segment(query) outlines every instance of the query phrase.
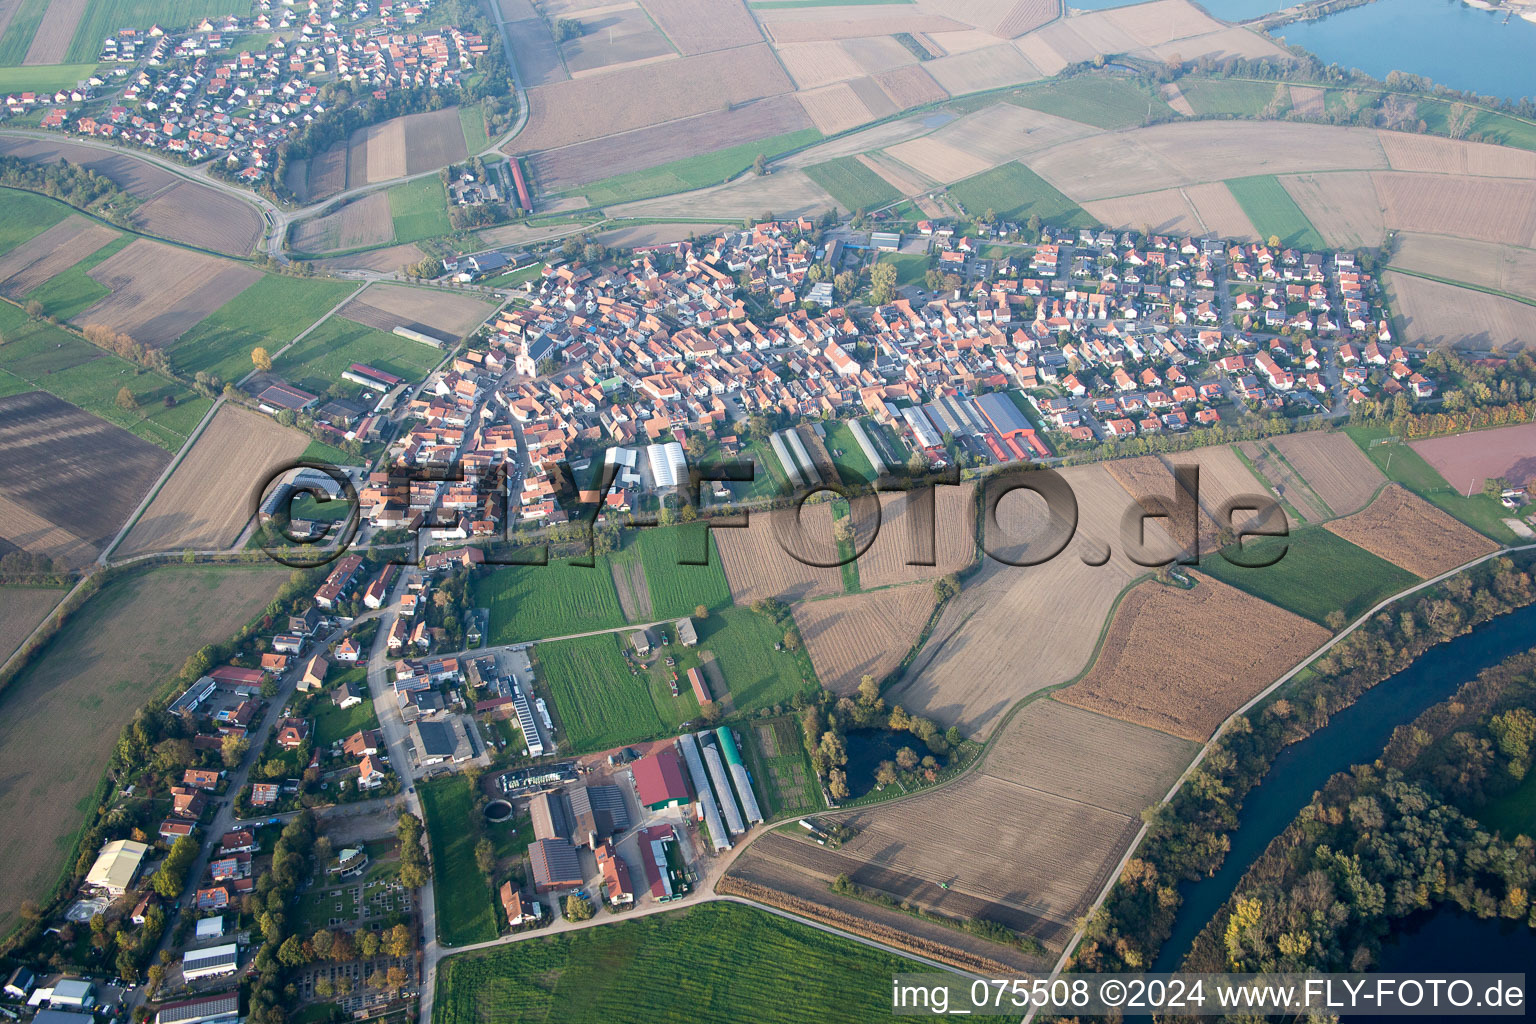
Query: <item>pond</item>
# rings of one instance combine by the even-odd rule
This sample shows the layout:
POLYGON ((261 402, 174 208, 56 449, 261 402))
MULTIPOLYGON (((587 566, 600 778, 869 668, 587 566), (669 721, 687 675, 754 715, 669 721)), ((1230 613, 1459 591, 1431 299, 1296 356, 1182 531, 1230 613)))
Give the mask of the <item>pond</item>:
POLYGON ((909 746, 920 756, 927 754, 925 746, 908 732, 899 732, 883 729, 860 729, 847 731, 844 744, 849 759, 843 769, 847 772, 850 799, 857 799, 873 791, 876 787, 874 775, 880 762, 888 760, 894 762, 898 749, 909 746))

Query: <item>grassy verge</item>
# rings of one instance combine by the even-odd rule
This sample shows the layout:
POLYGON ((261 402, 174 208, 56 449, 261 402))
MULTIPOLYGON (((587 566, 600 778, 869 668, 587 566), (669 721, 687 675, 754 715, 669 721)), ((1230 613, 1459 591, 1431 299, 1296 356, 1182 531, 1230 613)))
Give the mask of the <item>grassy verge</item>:
POLYGON ((490 889, 476 862, 474 850, 478 835, 469 818, 474 812, 473 793, 468 780, 459 774, 418 784, 431 845, 438 940, 447 946, 462 945, 494 939, 498 933, 496 910, 490 889))

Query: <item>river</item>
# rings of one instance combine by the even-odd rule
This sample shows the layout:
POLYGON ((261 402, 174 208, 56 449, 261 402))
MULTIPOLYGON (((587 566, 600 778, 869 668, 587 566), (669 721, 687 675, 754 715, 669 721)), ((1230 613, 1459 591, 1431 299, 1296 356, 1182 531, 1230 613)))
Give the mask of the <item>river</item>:
MULTIPOLYGON (((1288 43, 1304 47, 1324 62, 1361 70, 1381 80, 1392 70, 1422 75, 1451 88, 1511 99, 1536 95, 1536 62, 1536 23, 1522 19, 1518 13, 1477 9, 1457 0, 1379 0, 1313 21, 1293 22, 1275 30, 1288 43)), ((1285 0, 1195 0, 1210 14, 1225 21, 1244 22, 1293 5, 1285 0)), ((1085 10, 1117 8, 1142 0, 1067 0, 1069 7, 1085 10)))
MULTIPOLYGON (((1214 876, 1179 886, 1183 900, 1170 935, 1151 971, 1175 972, 1201 929, 1228 899, 1239 880, 1276 835, 1285 829, 1329 777, 1355 764, 1371 762, 1380 755, 1395 726, 1409 722, 1483 670, 1531 647, 1536 634, 1536 604, 1489 621, 1453 641, 1433 647, 1411 666, 1372 688, 1306 739, 1283 749, 1262 781, 1247 795, 1223 865, 1214 876)), ((1524 970, 1528 959, 1517 963, 1488 961, 1484 970, 1524 970)), ((1503 947, 1494 945, 1489 954, 1502 956, 1503 947)))

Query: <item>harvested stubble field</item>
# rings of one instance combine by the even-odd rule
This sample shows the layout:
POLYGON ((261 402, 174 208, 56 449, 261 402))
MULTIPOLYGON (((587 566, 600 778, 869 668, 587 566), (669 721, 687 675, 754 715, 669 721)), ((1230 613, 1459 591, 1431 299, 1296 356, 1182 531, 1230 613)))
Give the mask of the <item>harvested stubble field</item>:
POLYGON ((66 591, 59 588, 23 586, 0 586, 0 661, 8 658, 63 597, 66 591))
POLYGON ((1223 238, 1257 240, 1262 236, 1225 182, 1209 182, 1189 185, 1181 189, 1194 208, 1199 219, 1207 233, 1214 233, 1223 238))
POLYGON ((976 488, 973 483, 934 487, 931 510, 921 492, 881 494, 881 526, 874 540, 857 561, 861 586, 867 590, 894 584, 934 578, 963 569, 973 560, 976 548, 976 488), (908 565, 908 561, 928 557, 931 542, 932 565, 908 565))
POLYGON ((0 290, 8 297, 19 300, 63 271, 120 237, 118 232, 78 215, 72 215, 4 255, 0 260, 0 290))
POLYGON ((964 23, 945 16, 919 12, 915 6, 893 4, 877 11, 829 8, 801 8, 759 9, 758 16, 769 37, 778 45, 808 41, 860 38, 905 33, 913 35, 962 31, 969 27, 964 23))
POLYGON ((1251 441, 1242 443, 1237 447, 1252 465, 1255 473, 1268 483, 1278 498, 1292 509, 1307 522, 1317 522, 1330 517, 1332 513, 1294 469, 1268 441, 1251 441))
POLYGON ((896 669, 918 638, 935 604, 932 588, 921 583, 847 596, 799 603, 794 606, 794 616, 818 676, 825 687, 840 695, 854 694, 863 675, 870 674, 879 682, 896 669))
POLYGON ((532 113, 524 131, 510 144, 509 155, 559 147, 696 114, 792 91, 793 85, 767 45, 752 45, 542 86, 528 90, 532 113))
POLYGON ((141 238, 92 269, 89 276, 111 290, 111 294, 82 311, 74 321, 83 326, 99 324, 124 333, 143 344, 165 347, 253 284, 262 274, 252 267, 141 238))
POLYGON ((119 558, 151 552, 226 548, 233 543, 252 514, 261 489, 267 483, 272 470, 298 457, 308 445, 308 437, 265 416, 228 403, 224 404, 115 551, 119 558))
POLYGON ((1347 515, 1364 508, 1387 478, 1346 434, 1331 432, 1303 432, 1276 436, 1268 441, 1310 487, 1332 515, 1347 515))
POLYGON ((392 331, 395 326, 425 326, 433 333, 458 339, 474 330, 494 311, 495 306, 474 297, 440 290, 381 284, 374 284, 340 310, 339 315, 382 330, 392 331))
POLYGON ((837 547, 832 532, 831 504, 822 502, 805 504, 797 524, 795 509, 786 509, 751 514, 748 527, 712 529, 734 603, 745 606, 763 598, 776 598, 789 604, 809 598, 843 593, 842 573, 838 567, 822 568, 804 564, 784 549, 780 542, 797 551, 800 543, 820 561, 835 560, 837 547))
MULTIPOLYGON (((1175 474, 1179 467, 1199 467, 1199 506, 1197 528, 1202 550, 1209 553, 1222 529, 1238 529, 1252 524, 1257 517, 1246 509, 1273 501, 1267 491, 1229 447, 1212 447, 1162 456, 1145 456, 1106 463, 1107 472, 1123 486, 1127 495, 1136 503, 1163 499, 1172 503, 1179 496, 1175 474), (1234 505, 1230 520, 1223 514, 1223 509, 1238 499, 1258 499, 1234 505)), ((1147 521, 1145 546, 1149 554, 1159 558, 1177 550, 1188 550, 1195 539, 1188 534, 1187 524, 1158 519, 1147 521)))
POLYGON ((778 96, 671 122, 543 152, 527 158, 529 168, 541 192, 558 192, 604 179, 653 167, 661 163, 695 156, 812 127, 803 107, 791 96, 778 96))
POLYGON ((1328 245, 1349 248, 1378 245, 1384 237, 1386 228, 1383 214, 1371 173, 1362 171, 1342 171, 1323 174, 1286 175, 1280 178, 1280 182, 1328 245))
POLYGON ((677 57, 678 53, 643 10, 634 6, 624 7, 614 6, 586 12, 582 15, 583 33, 561 45, 566 66, 573 77, 677 57))
MULTIPOLYGON (((901 801, 835 816, 859 832, 836 852, 853 867, 846 871, 854 882, 956 917, 978 916, 997 921, 1058 948, 1103 884, 1140 824, 1140 811, 1160 799, 1194 753, 1195 744, 1155 731, 1043 699, 1026 706, 1011 720, 978 769, 955 782, 901 801)), ((808 860, 821 848, 802 842, 808 860)))
POLYGON ((1387 226, 1395 230, 1454 235, 1472 239, 1531 247, 1536 244, 1536 181, 1453 175, 1434 175, 1393 172, 1379 172, 1372 175, 1387 226))
POLYGON ((347 204, 332 212, 299 222, 294 231, 293 244, 297 250, 308 253, 321 253, 387 245, 394 237, 394 228, 387 192, 377 192, 347 204))
MULTIPOLYGON (((1079 519, 1072 542, 1059 554, 1040 565, 1021 567, 985 558, 983 568, 967 582, 960 595, 950 601, 916 660, 886 698, 915 713, 957 726, 972 738, 984 738, 1012 704, 1034 692, 1070 679, 1086 666, 1113 602, 1126 583, 1144 570, 1129 560, 1120 541, 1120 522, 1132 502, 1101 465, 1065 469, 1061 474, 1077 496, 1079 519), (1013 642, 1022 635, 1030 639, 1024 644, 1013 642)), ((1006 496, 998 506, 1000 529, 989 533, 988 547, 1013 559, 1039 557, 1063 525, 1047 519, 1043 501, 1026 492, 1006 496)))
POLYGON ((1061 142, 1095 134, 1095 128, 1052 114, 1010 103, 999 102, 946 124, 929 135, 889 147, 888 154, 939 181, 955 181, 1011 160, 1019 160, 1061 142))
POLYGON ((134 210, 132 220, 135 226, 147 233, 232 256, 247 256, 262 238, 264 223, 255 207, 233 196, 203 185, 183 181, 134 210))
POLYGON ((778 56, 799 89, 806 90, 861 76, 867 72, 839 40, 783 44, 777 48, 778 56))
POLYGON ((395 179, 407 174, 407 150, 404 118, 395 118, 355 131, 350 141, 349 168, 349 187, 395 179))
POLYGON ((0 776, 10 780, 0 791, 0 811, 8 821, 28 823, 25 828, 0 829, 0 932, 15 924, 17 907, 25 899, 43 900, 70 854, 82 815, 117 740, 119 729, 202 646, 224 639, 266 606, 291 571, 266 567, 166 567, 110 582, 78 611, 37 661, 13 682, 4 695, 5 714, 0 716, 0 776))
POLYGON ((87 563, 109 541, 169 461, 167 451, 43 391, 30 391, 0 399, 0 539, 30 552, 48 555, 72 567, 87 563))
MULTIPOLYGON (((1356 545, 1425 579, 1433 577, 1497 549, 1492 541, 1397 484, 1391 484, 1363 511, 1325 524, 1327 529, 1356 545)), ((1536 472, 1536 458, 1532 458, 1533 472, 1536 472)))
POLYGON ((1380 141, 1393 170, 1447 174, 1461 174, 1513 178, 1536 178, 1536 152, 1503 146, 1425 135, 1386 131, 1380 131, 1380 141))
POLYGON ((511 45, 520 77, 527 89, 567 81, 570 77, 561 58, 559 49, 550 33, 549 24, 541 17, 531 17, 506 22, 504 28, 511 45))
POLYGON ((1444 236, 1434 236, 1403 232, 1395 240, 1391 260, 1393 267, 1536 299, 1536 251, 1525 248, 1444 236))
POLYGON ((1401 334, 1412 342, 1430 345, 1463 345, 1479 350, 1499 350, 1507 346, 1529 348, 1536 344, 1536 307, 1515 300, 1400 273, 1388 272, 1381 277, 1389 292, 1401 334))
POLYGON ((878 94, 890 108, 883 111, 874 109, 850 82, 839 82, 834 84, 802 92, 796 93, 796 98, 818 130, 825 135, 834 135, 867 123, 894 111, 894 106, 882 92, 878 94))
POLYGON ((1536 481, 1536 424, 1523 424, 1412 442, 1410 446, 1461 494, 1480 492, 1487 478, 1503 478, 1518 487, 1536 481))
POLYGON ((1289 90, 1290 100, 1292 109, 1297 115, 1309 117, 1322 117, 1325 112, 1324 105, 1325 89, 1312 86, 1290 85, 1289 90))
POLYGON ((1282 122, 1236 121, 1169 123, 1082 139, 1046 150, 1031 160, 1031 168, 1078 201, 1184 186, 1191 183, 1259 174, 1299 173, 1308 171, 1374 169, 1386 166, 1375 132, 1361 129, 1282 122))
POLYGON ((900 109, 905 109, 941 101, 947 98, 947 92, 919 65, 914 64, 873 75, 874 79, 900 109))
POLYGON ((1043 75, 1018 48, 1007 42, 1001 42, 994 46, 940 58, 926 63, 925 69, 949 94, 957 96, 1041 79, 1043 75))
POLYGON ((1098 222, 1114 229, 1140 230, 1148 227, 1154 232, 1163 234, 1196 235, 1203 233, 1205 228, 1185 194, 1185 189, 1172 188, 1133 195, 1092 201, 1084 204, 1084 209, 1098 222))
POLYGON ((899 195, 906 196, 914 195, 935 187, 937 183, 885 154, 879 152, 860 156, 856 158, 863 165, 873 171, 896 190, 899 195))
POLYGON ((1065 703, 1203 743, 1226 717, 1329 639, 1329 630, 1258 598, 1202 576, 1192 590, 1148 581, 1133 588, 1119 604, 1094 667, 1080 680, 1054 696, 1065 703))
POLYGON ((644 8, 677 49, 687 55, 747 45, 761 41, 764 35, 742 0, 642 0, 644 8))

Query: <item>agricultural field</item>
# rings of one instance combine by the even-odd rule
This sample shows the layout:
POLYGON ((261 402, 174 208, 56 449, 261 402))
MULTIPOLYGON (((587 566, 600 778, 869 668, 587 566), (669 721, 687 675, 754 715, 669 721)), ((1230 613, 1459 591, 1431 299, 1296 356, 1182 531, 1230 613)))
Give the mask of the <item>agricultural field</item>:
POLYGON ((317 327, 300 341, 274 360, 272 373, 299 387, 320 394, 339 381, 351 362, 361 362, 405 379, 419 379, 444 359, 445 352, 419 342, 339 317, 332 317, 317 327))
MULTIPOLYGON (((1257 517, 1250 509, 1272 501, 1266 489, 1229 447, 1208 447, 1162 456, 1145 456, 1106 463, 1107 472, 1122 485, 1130 499, 1143 505, 1160 500, 1175 504, 1180 496, 1175 474, 1180 467, 1198 467, 1198 509, 1194 525, 1203 552, 1211 552, 1224 530, 1235 530, 1253 525, 1257 517), (1230 504, 1231 516, 1223 514, 1230 504)), ((1161 557, 1192 549, 1196 538, 1189 535, 1187 522, 1158 519, 1147 522, 1144 547, 1150 556, 1161 557)))
POLYGON ((36 626, 40 624, 66 593, 66 589, 40 586, 0 586, 0 663, 7 659, 24 641, 36 626))
MULTIPOLYGON (((0 187, 0 249, 0 253, 9 253, 73 215, 73 209, 67 205, 28 191, 0 187)), ((6 155, 18 155, 4 149, 0 149, 6 155)))
POLYGON ((1072 226, 1092 226, 1092 220, 1083 210, 1029 168, 1020 163, 1009 163, 956 183, 949 188, 949 195, 960 204, 969 216, 977 217, 991 209, 999 218, 1023 221, 1033 214, 1052 224, 1072 226))
POLYGON ((1531 247, 1536 240, 1536 182, 1465 175, 1433 175, 1380 171, 1372 175, 1387 227, 1393 230, 1453 235, 1482 241, 1531 247))
POLYGON ((1237 448, 1258 477, 1264 481, 1288 514, 1307 522, 1318 522, 1331 517, 1331 512, 1318 496, 1271 443, 1267 440, 1243 442, 1237 448))
MULTIPOLYGON (((1211 79, 1188 77, 1179 83, 1180 91, 1197 115, 1230 114, 1257 118, 1276 106, 1277 83, 1218 78, 1211 79)), ((1291 105, 1289 91, 1281 87, 1285 94, 1279 114, 1291 105)))
POLYGON ((142 344, 165 348, 259 280, 262 274, 252 267, 141 238, 96 266, 89 275, 111 293, 76 315, 75 322, 82 326, 101 325, 126 334, 142 344))
POLYGON ((120 237, 120 233, 80 215, 71 215, 0 257, 0 291, 8 298, 19 299, 57 275, 120 237))
POLYGON ((711 611, 730 607, 731 595, 711 529, 702 524, 659 529, 643 529, 635 532, 626 548, 637 549, 641 561, 653 617, 657 619, 674 619, 693 615, 700 604, 711 611), (708 564, 695 564, 706 559, 708 564))
POLYGON ((831 505, 823 502, 805 504, 797 525, 794 509, 751 514, 748 528, 712 530, 734 601, 745 606, 768 596, 789 603, 812 597, 842 593, 843 585, 839 568, 822 568, 805 564, 785 549, 812 551, 818 561, 835 561, 837 547, 832 535, 831 505))
POLYGON ((0 331, 7 341, 0 348, 0 366, 9 394, 38 388, 171 452, 178 451, 212 404, 184 385, 138 367, 48 323, 29 320, 21 310, 8 304, 0 304, 0 331), (136 400, 134 408, 122 408, 116 401, 122 387, 127 387, 136 400))
POLYGON ((1350 622, 1383 599, 1414 584, 1419 580, 1411 573, 1351 543, 1322 527, 1306 526, 1292 531, 1288 537, 1248 537, 1242 543, 1244 561, 1260 562, 1279 557, 1273 564, 1254 569, 1231 564, 1221 553, 1204 556, 1199 568, 1214 578, 1321 624, 1333 611, 1341 611, 1350 622))
POLYGON ((207 644, 223 640, 265 607, 291 573, 287 568, 171 566, 117 578, 88 600, 42 653, 0 696, 0 774, 10 781, 0 792, 0 812, 10 821, 27 821, 27 828, 0 830, 0 933, 16 924, 16 909, 23 899, 44 900, 61 875, 61 864, 73 865, 76 835, 122 727, 140 707, 163 692, 165 680, 179 670, 187 658, 207 644))
POLYGON ((50 93, 76 86, 90 78, 95 73, 97 65, 91 63, 42 66, 18 67, 0 67, 0 92, 11 93, 31 90, 50 93))
POLYGON ((1396 327, 1409 341, 1433 347, 1441 345, 1466 346, 1475 350, 1529 349, 1536 338, 1536 305, 1399 272, 1388 272, 1381 276, 1389 294, 1396 327))
POLYGON ((264 220, 254 205, 236 196, 190 181, 181 181, 167 191, 156 194, 134 212, 131 222, 141 231, 183 244, 210 250, 227 256, 240 257, 248 256, 263 236, 264 220))
POLYGON ((749 906, 717 902, 449 958, 439 967, 433 1024, 518 1024, 558 1020, 566 1024, 591 1024, 626 1019, 642 1006, 648 1020, 731 1020, 747 1005, 761 1024, 786 1024, 808 1020, 873 1020, 889 1013, 888 976, 918 968, 914 962, 749 906), (701 979, 716 979, 724 984, 701 984, 701 979))
POLYGON ((654 701, 649 673, 635 674, 621 652, 624 633, 609 633, 539 644, 535 648, 538 682, 549 693, 563 735, 558 740, 571 754, 598 751, 665 735, 678 724, 663 716, 654 701))
POLYGON ((206 370, 226 381, 236 381, 252 370, 250 352, 261 345, 273 353, 324 317, 356 287, 351 283, 264 274, 257 281, 180 337, 169 350, 175 370, 189 376, 206 370))
POLYGON ((1457 491, 1464 494, 1480 492, 1488 478, 1504 478, 1513 486, 1522 486, 1536 480, 1536 424, 1518 425, 1411 442, 1411 447, 1457 491))
POLYGON ((1149 108, 1166 116, 1172 112, 1164 101, 1126 78, 1104 75, 1051 81, 1023 88, 1007 96, 1008 102, 1105 129, 1119 129, 1145 123, 1149 108))
POLYGON ((1501 521, 1509 515, 1498 500, 1475 490, 1470 496, 1453 486, 1411 445, 1399 443, 1385 427, 1361 427, 1345 427, 1345 433, 1386 477, 1404 486, 1415 494, 1482 533, 1497 540, 1514 541, 1514 535, 1501 521))
POLYGON ((867 590, 892 584, 928 579, 959 571, 970 564, 976 553, 977 495, 975 484, 966 483, 958 486, 937 486, 933 489, 931 510, 921 492, 881 494, 881 524, 878 534, 857 562, 862 586, 867 590), (907 563, 931 560, 933 565, 907 563))
POLYGON ((225 403, 113 553, 117 558, 159 551, 222 549, 233 544, 255 511, 255 504, 274 470, 294 461, 306 448, 308 437, 278 423, 273 418, 225 403))
POLYGON ((447 214, 447 198, 440 180, 435 177, 427 177, 392 187, 387 191, 393 223, 395 241, 402 243, 414 242, 449 234, 452 230, 447 214))
POLYGON ((307 253, 325 253, 388 245, 395 239, 394 223, 387 192, 374 192, 362 198, 351 201, 325 214, 300 221, 293 228, 292 244, 297 251, 307 253))
POLYGON ((401 325, 454 343, 473 332, 494 312, 495 306, 477 297, 442 290, 375 283, 344 306, 338 314, 355 322, 388 332, 401 325))
POLYGON ((893 203, 901 198, 900 194, 886 181, 855 157, 843 157, 805 168, 805 173, 832 196, 847 211, 871 210, 893 203))
POLYGON ((37 301, 43 306, 44 315, 58 321, 68 321, 96 302, 110 294, 109 290, 89 275, 90 271, 134 241, 133 236, 120 235, 115 240, 63 270, 21 297, 24 302, 37 301))
POLYGON ((473 850, 478 836, 469 818, 475 813, 474 796, 469 779, 455 773, 449 777, 417 783, 432 855, 434 896, 438 939, 445 946, 465 945, 494 939, 499 931, 500 917, 490 888, 478 867, 473 850))
POLYGON ((1039 69, 1017 48, 1007 41, 1000 41, 992 45, 955 53, 927 62, 923 68, 938 84, 954 97, 1009 86, 1043 77, 1039 69))
POLYGON ((1343 432, 1304 432, 1273 437, 1267 442, 1305 482, 1333 515, 1346 515, 1358 511, 1371 501, 1386 478, 1343 432))
POLYGON ((0 398, 0 518, 0 540, 75 568, 89 562, 113 536, 170 460, 166 451, 43 391, 31 391, 0 398))
POLYGON ((820 787, 803 744, 801 727, 792 714, 740 724, 735 730, 745 741, 740 748, 751 773, 764 812, 770 820, 784 816, 816 811, 824 808, 820 787))
POLYGON ((699 648, 712 654, 729 696, 731 709, 744 712, 788 702, 798 693, 814 691, 817 686, 816 672, 805 650, 774 649, 786 637, 772 618, 747 608, 725 608, 695 623, 699 636, 699 648))
POLYGON ((1150 229, 1153 233, 1199 235, 1204 227, 1183 189, 1165 189, 1157 191, 1090 201, 1084 204, 1084 208, 1096 222, 1117 230, 1135 230, 1150 229))
MULTIPOLYGON (((1087 666, 1117 595, 1143 568, 1130 561, 1120 540, 1121 521, 1132 501, 1101 465, 1069 468, 1060 473, 1076 494, 1080 518, 1073 538, 1061 553, 1035 566, 1017 566, 989 558, 943 611, 930 636, 902 679, 885 694, 887 701, 947 725, 955 724, 970 738, 985 738, 1011 706, 1031 694, 1073 678, 1087 666), (1021 634, 1029 637, 1027 645, 1008 642, 1021 634)), ((1043 502, 1031 495, 1015 493, 998 502, 998 528, 987 532, 987 549, 1015 561, 1041 557, 1064 527, 1046 516, 1043 502)))
POLYGON ((1396 238, 1391 258, 1392 267, 1405 271, 1536 300, 1536 249, 1443 236, 1422 235, 1404 232, 1396 238))
POLYGON ((1227 185, 1262 238, 1278 237, 1282 245, 1312 250, 1325 248, 1326 244, 1291 196, 1273 174, 1228 180, 1227 185))
POLYGON ((465 161, 469 156, 463 122, 458 105, 433 111, 409 114, 403 117, 405 171, 407 175, 421 174, 465 161))
POLYGON ((840 695, 854 694, 863 675, 870 674, 879 682, 897 668, 919 638, 935 604, 932 588, 921 583, 795 604, 794 617, 822 685, 840 695))
POLYGON ((1339 171, 1325 174, 1287 175, 1279 179, 1305 216, 1318 230, 1321 237, 1332 247, 1350 248, 1378 246, 1384 238, 1386 227, 1379 199, 1370 173, 1362 171, 1339 171))
MULTIPOLYGON (((954 918, 991 920, 1057 949, 1070 934, 1077 918, 1107 880, 1125 846, 1141 825, 1140 811, 1160 799, 1195 752, 1195 743, 1046 700, 1035 700, 1010 719, 976 770, 945 786, 908 797, 899 803, 835 815, 859 832, 836 851, 852 881, 954 918)), ((821 848, 802 841, 806 861, 815 872, 821 848)))
POLYGON ((1423 578, 1431 578, 1497 549, 1493 542, 1397 484, 1385 488, 1376 499, 1362 511, 1326 524, 1327 529, 1356 545, 1423 578))
POLYGON ((584 33, 560 45, 565 65, 573 77, 621 66, 655 61, 677 56, 677 52, 643 10, 632 7, 604 7, 586 12, 582 18, 584 33))
POLYGON ((1226 717, 1329 639, 1328 629, 1213 579, 1200 578, 1192 590, 1150 581, 1133 587, 1122 599, 1092 668, 1081 679, 1054 695, 1056 700, 1203 744, 1226 717))
POLYGON ((1481 142, 1460 141, 1431 135, 1385 131, 1378 134, 1392 170, 1441 174, 1466 174, 1510 178, 1528 178, 1536 176, 1536 155, 1526 150, 1512 149, 1506 144, 1497 145, 1481 142))
MULTIPOLYGON (((821 135, 816 129, 808 127, 791 132, 675 160, 647 168, 603 178, 571 190, 584 196, 592 206, 602 206, 674 194, 726 182, 750 168, 759 154, 769 157, 820 141, 821 135)), ((638 135, 663 129, 677 130, 670 124, 632 134, 638 135)), ((588 143, 570 149, 586 148, 597 144, 588 143)))
POLYGON ((726 49, 758 42, 763 34, 742 0, 644 0, 644 8, 658 26, 681 52, 688 55, 720 49, 726 49))
POLYGON ((615 591, 608 556, 596 554, 594 567, 582 568, 554 558, 545 566, 499 566, 485 571, 473 584, 475 606, 490 609, 488 645, 503 645, 621 626, 626 622, 615 591))

